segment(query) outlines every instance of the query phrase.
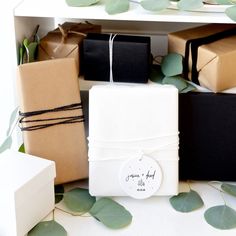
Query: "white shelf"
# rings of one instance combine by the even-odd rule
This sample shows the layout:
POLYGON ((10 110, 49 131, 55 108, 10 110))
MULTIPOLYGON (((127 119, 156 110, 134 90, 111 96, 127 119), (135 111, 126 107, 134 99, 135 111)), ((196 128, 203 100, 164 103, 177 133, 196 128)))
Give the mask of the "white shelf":
POLYGON ((71 7, 67 6, 65 0, 42 0, 39 2, 35 0, 24 0, 15 8, 14 13, 15 16, 38 17, 68 18, 91 19, 103 20, 132 21, 159 22, 177 22, 200 23, 236 23, 228 18, 225 13, 203 12, 182 12, 178 10, 167 9, 158 13, 149 12, 142 8, 139 4, 131 3, 129 11, 124 13, 112 15, 107 14, 104 8, 104 4, 100 3, 100 4, 88 7, 71 7))

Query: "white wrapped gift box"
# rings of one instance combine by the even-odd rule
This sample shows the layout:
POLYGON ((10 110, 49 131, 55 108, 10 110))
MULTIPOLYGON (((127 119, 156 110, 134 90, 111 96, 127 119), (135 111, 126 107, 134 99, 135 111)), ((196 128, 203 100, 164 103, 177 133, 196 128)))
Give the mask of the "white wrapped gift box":
POLYGON ((174 195, 178 193, 178 91, 173 85, 156 85, 152 84, 140 85, 112 85, 100 85, 92 87, 89 92, 89 186, 90 194, 97 196, 124 196, 129 195, 135 198, 145 198, 155 195, 174 195))
POLYGON ((1 191, 0 198, 0 236, 24 236, 38 223, 54 209, 54 189, 55 167, 54 162, 15 151, 8 150, 0 155, 0 187, 1 191))

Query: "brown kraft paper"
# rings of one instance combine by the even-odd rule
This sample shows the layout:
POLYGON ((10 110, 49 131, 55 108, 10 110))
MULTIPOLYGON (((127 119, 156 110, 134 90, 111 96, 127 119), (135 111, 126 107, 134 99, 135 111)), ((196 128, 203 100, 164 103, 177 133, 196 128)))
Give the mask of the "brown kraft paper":
MULTIPOLYGON (((18 84, 20 107, 20 112, 28 112, 54 108, 67 105, 81 102, 79 85, 78 81, 75 60, 66 58, 68 59, 59 59, 25 64, 18 66, 18 84)), ((56 165, 56 171, 57 175, 55 183, 60 184, 80 179, 87 178, 88 174, 88 169, 87 148, 83 122, 73 123, 56 125, 41 129, 30 131, 23 131, 23 136, 26 153, 55 161, 56 165)), ((82 109, 66 111, 53 112, 35 116, 27 119, 46 119, 82 115, 82 109)), ((28 125, 37 125, 41 122, 36 123, 24 124, 24 127, 28 125)), ((49 123, 52 121, 44 121, 44 123, 49 123)))
POLYGON ((58 28, 50 32, 44 37, 40 41, 38 52, 38 61, 47 60, 61 58, 73 58, 75 59, 78 71, 78 74, 81 74, 80 68, 81 54, 81 50, 83 40, 86 36, 87 33, 101 33, 101 26, 88 23, 82 23, 66 22, 61 25, 61 30, 58 28))
MULTIPOLYGON (((236 52, 236 35, 218 40, 212 43, 203 45, 198 48, 197 69, 199 73, 198 78, 200 85, 209 89, 215 92, 219 92, 223 90, 231 88, 236 86, 236 72, 235 68, 236 52)), ((219 24, 212 24, 171 33, 168 36, 168 51, 178 53, 185 57, 185 45, 187 40, 204 37, 233 28, 235 25, 219 24)), ((191 58, 191 54, 190 52, 189 61, 189 69, 191 70, 192 63, 191 58)), ((191 76, 191 72, 190 70, 188 77, 190 80, 191 76)))

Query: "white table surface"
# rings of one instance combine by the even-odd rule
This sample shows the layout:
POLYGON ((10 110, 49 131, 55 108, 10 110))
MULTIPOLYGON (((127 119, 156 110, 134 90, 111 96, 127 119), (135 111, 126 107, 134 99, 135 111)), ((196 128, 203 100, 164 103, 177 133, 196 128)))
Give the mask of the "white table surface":
MULTIPOLYGON (((190 184, 191 188, 200 194, 205 204, 201 209, 188 213, 181 213, 174 210, 169 203, 169 197, 154 197, 143 200, 137 200, 126 197, 118 197, 112 198, 127 208, 133 216, 133 221, 128 227, 118 230, 112 230, 107 228, 92 217, 72 216, 59 210, 55 209, 55 220, 59 223, 64 226, 69 236, 112 236, 110 235, 119 236, 230 236, 236 235, 236 229, 226 230, 218 230, 207 224, 204 218, 204 211, 212 206, 224 204, 224 202, 219 191, 208 185, 208 182, 191 182, 190 184)), ((229 206, 236 209, 236 198, 232 197, 227 194, 224 194, 224 198, 229 206)), ((181 182, 179 186, 180 192, 189 190, 187 182, 181 182)), ((81 185, 81 182, 66 186, 67 190, 76 186, 81 185)), ((56 206, 63 208, 63 201, 56 206)), ((52 214, 45 219, 52 220, 52 214)))

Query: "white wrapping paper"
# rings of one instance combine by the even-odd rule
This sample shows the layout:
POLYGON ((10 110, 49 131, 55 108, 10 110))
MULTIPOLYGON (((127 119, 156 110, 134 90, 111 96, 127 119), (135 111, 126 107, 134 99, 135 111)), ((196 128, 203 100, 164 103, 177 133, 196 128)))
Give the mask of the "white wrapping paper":
MULTIPOLYGON (((174 86, 168 85, 111 85, 94 86, 89 93, 89 187, 91 195, 100 196, 123 196, 128 195, 121 184, 119 177, 125 162, 132 158, 138 158, 146 155, 152 158, 160 167, 162 174, 160 186, 153 195, 172 195, 178 193, 178 91, 174 86)), ((136 197, 135 194, 131 197, 136 197)))

